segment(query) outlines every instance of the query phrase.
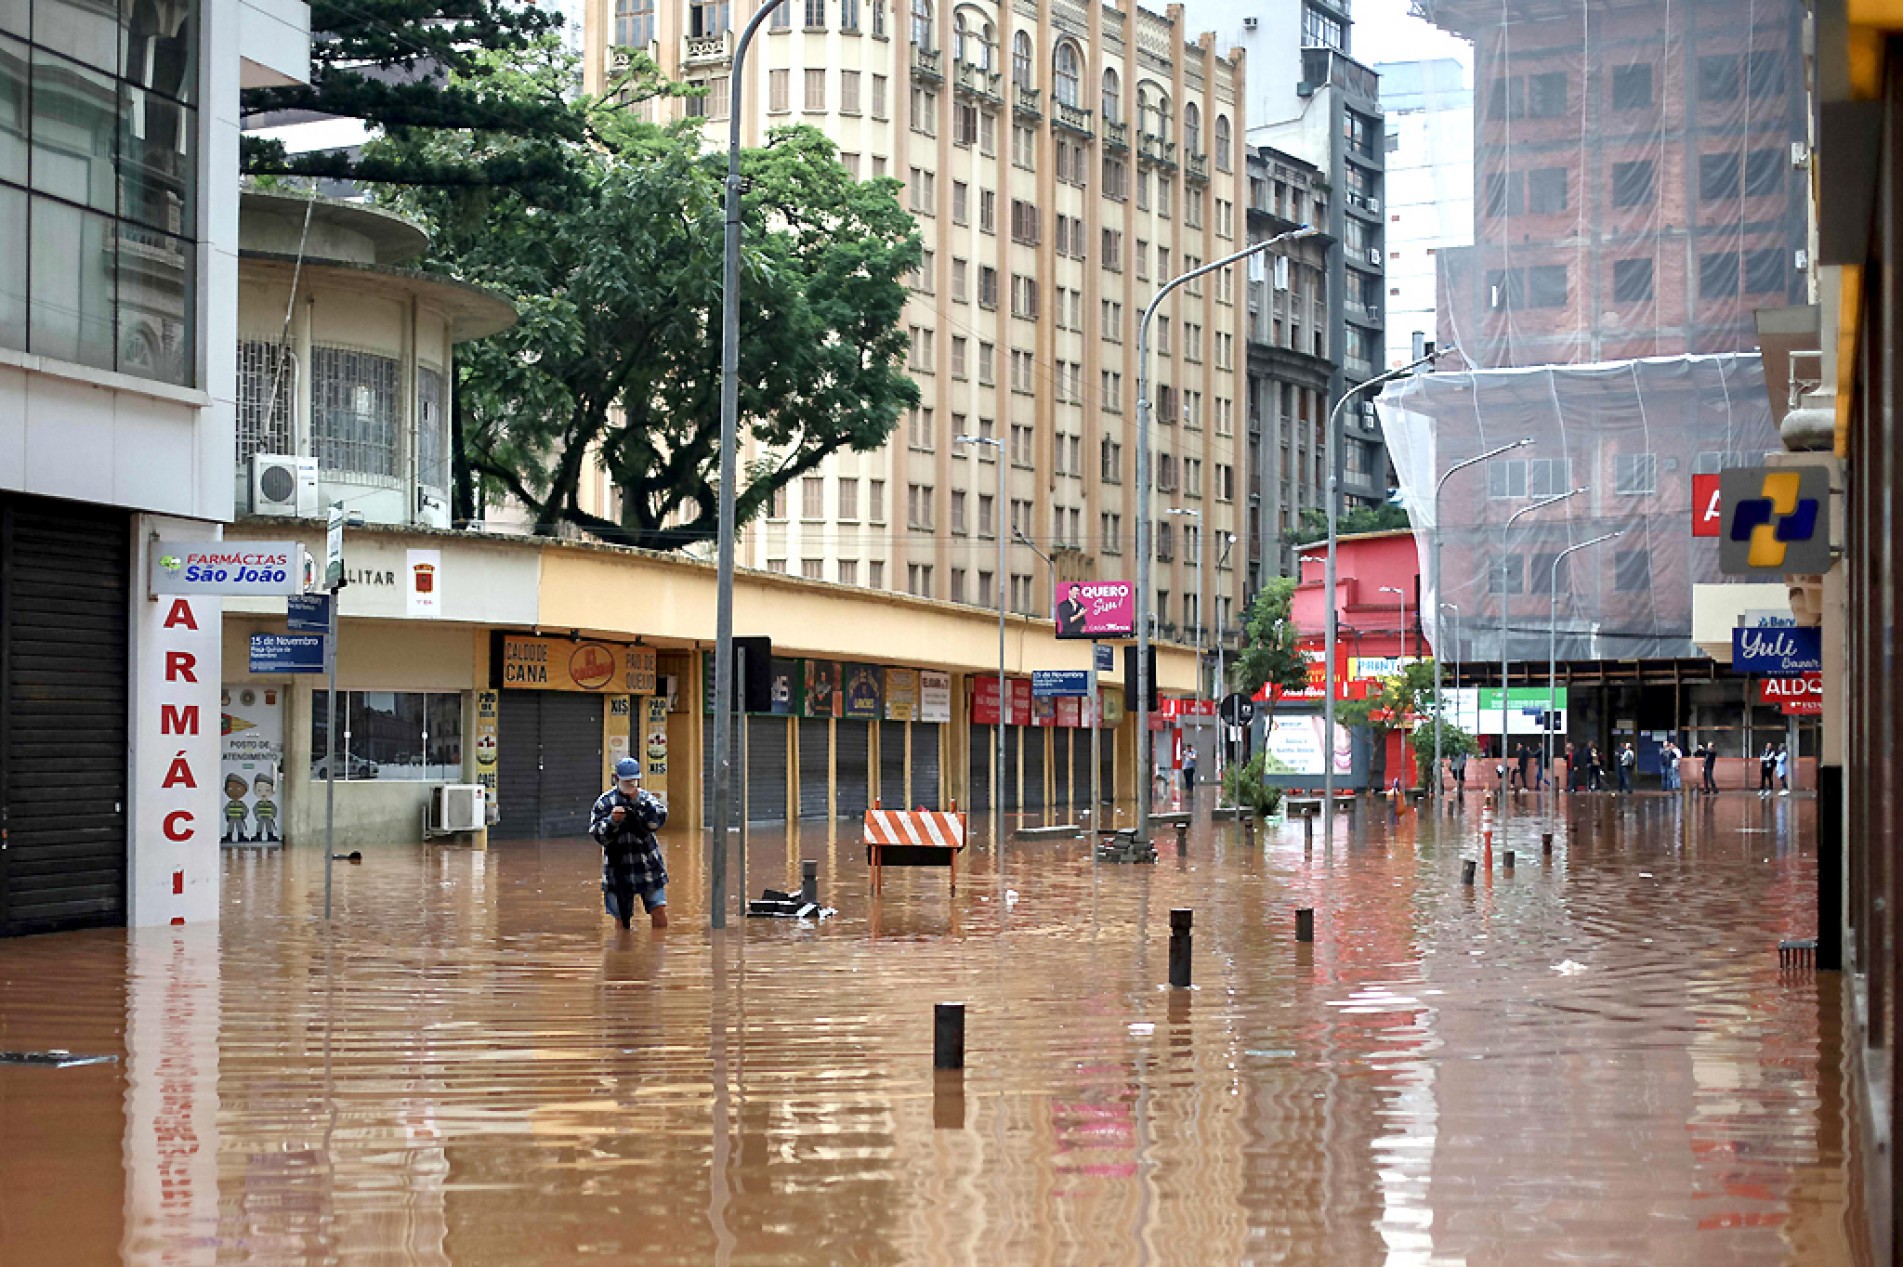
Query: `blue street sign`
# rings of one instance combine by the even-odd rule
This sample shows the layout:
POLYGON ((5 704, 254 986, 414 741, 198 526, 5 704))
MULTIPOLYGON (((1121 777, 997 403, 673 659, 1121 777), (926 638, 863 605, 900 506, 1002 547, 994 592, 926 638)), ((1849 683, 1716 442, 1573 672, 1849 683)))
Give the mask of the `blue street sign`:
POLYGON ((1069 696, 1087 696, 1089 692, 1089 673, 1082 670, 1034 670, 1032 676, 1033 698, 1051 698, 1069 696))
POLYGON ((1097 643, 1093 645, 1096 671, 1101 674, 1115 672, 1115 651, 1113 647, 1102 643, 1097 643))
POLYGON ((1781 628, 1738 628, 1733 631, 1733 670, 1737 672, 1777 676, 1792 676, 1822 670, 1821 631, 1818 627, 1785 627, 1781 628))
POLYGON ((256 674, 297 673, 322 673, 325 668, 325 639, 322 635, 253 633, 250 642, 250 672, 256 674))
POLYGON ((321 594, 291 595, 287 600, 287 615, 288 629, 292 632, 304 632, 327 633, 329 626, 329 595, 321 594))

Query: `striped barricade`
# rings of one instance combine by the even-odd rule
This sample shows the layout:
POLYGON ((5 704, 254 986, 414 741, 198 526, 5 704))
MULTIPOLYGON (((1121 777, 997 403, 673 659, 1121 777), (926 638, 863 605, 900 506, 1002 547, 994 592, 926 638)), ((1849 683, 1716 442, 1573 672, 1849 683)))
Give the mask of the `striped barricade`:
POLYGON ((956 892, 956 858, 967 842, 967 815, 961 812, 887 810, 876 808, 865 811, 864 836, 873 892, 882 890, 882 871, 885 866, 944 866, 950 868, 951 892, 956 892))

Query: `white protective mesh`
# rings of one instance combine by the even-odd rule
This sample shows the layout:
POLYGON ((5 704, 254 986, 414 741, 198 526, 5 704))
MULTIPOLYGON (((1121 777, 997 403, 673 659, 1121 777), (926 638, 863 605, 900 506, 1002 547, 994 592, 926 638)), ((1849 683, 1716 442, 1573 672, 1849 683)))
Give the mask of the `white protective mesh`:
POLYGON ((1388 386, 1377 403, 1388 449, 1420 548, 1423 606, 1437 652, 1450 661, 1457 651, 1434 626, 1437 612, 1452 631, 1456 617, 1439 605, 1457 604, 1460 660, 1499 660, 1501 649, 1500 589, 1508 590, 1507 656, 1515 662, 1546 660, 1554 555, 1570 546, 1616 530, 1620 538, 1568 556, 1558 572, 1558 654, 1562 660, 1694 657, 1699 654, 1690 639, 1693 584, 1719 583, 1716 539, 1692 537, 1693 475, 1758 462, 1779 447, 1757 354, 1634 360, 1599 364, 1418 375, 1388 386), (1451 475, 1441 496, 1441 595, 1431 592, 1430 554, 1436 533, 1435 486, 1457 463, 1525 437, 1535 443, 1451 475), (1502 536, 1508 517, 1542 497, 1575 487, 1587 489, 1572 499, 1520 517, 1503 551, 1502 536))

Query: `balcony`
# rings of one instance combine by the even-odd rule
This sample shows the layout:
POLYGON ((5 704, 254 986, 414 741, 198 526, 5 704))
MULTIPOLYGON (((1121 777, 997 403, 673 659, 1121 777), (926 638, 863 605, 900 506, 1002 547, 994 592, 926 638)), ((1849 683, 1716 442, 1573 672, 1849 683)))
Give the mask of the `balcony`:
POLYGON ((1175 142, 1167 141, 1157 134, 1142 133, 1139 140, 1139 155, 1140 159, 1153 165, 1174 169, 1177 165, 1177 146, 1175 142))
POLYGON ((980 66, 959 62, 955 67, 955 88, 960 92, 995 102, 1002 103, 1001 73, 986 70, 980 66))
POLYGON ((1206 185, 1209 180, 1209 162, 1206 154, 1196 153, 1185 155, 1185 174, 1188 179, 1206 185))
POLYGON ((731 51, 728 32, 712 36, 686 36, 683 40, 682 63, 683 67, 731 62, 731 51))
POLYGON ((1341 88, 1372 103, 1379 100, 1379 79, 1372 70, 1337 50, 1319 47, 1311 47, 1302 49, 1302 75, 1304 83, 1313 87, 1327 85, 1341 88))
POLYGON ((1041 93, 1038 89, 1018 85, 1015 87, 1014 106, 1015 112, 1019 115, 1034 119, 1042 118, 1041 93))
POLYGON ((938 82, 943 82, 942 61, 942 54, 937 51, 925 49, 913 44, 911 48, 911 62, 914 78, 938 82))
POLYGON ((1122 122, 1106 120, 1103 126, 1104 145, 1114 149, 1127 151, 1129 147, 1129 124, 1122 122))
POLYGON ((1093 135, 1093 112, 1073 105, 1057 102, 1054 107, 1054 122, 1058 125, 1082 136, 1089 137, 1093 135))

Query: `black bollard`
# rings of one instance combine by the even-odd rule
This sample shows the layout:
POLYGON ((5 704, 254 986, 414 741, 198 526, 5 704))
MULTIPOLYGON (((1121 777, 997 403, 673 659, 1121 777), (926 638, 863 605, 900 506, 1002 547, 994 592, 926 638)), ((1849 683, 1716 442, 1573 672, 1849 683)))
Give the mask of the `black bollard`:
POLYGON ((817 880, 817 860, 801 860, 801 906, 814 906, 818 905, 817 880))
POLYGON ((1476 862, 1472 858, 1463 861, 1462 881, 1463 885, 1471 887, 1475 884, 1476 862))
POLYGON ((1314 912, 1312 908, 1299 908, 1296 913, 1296 938, 1298 942, 1314 942, 1314 912))
POLYGON ((964 1068, 964 1039, 965 1005, 961 1003, 940 1002, 935 1005, 934 1018, 934 1069, 960 1069, 964 1068))
POLYGON ((1176 845, 1180 855, 1185 849, 1188 827, 1188 823, 1180 821, 1174 824, 1176 839, 1176 845))
POLYGON ((1314 816, 1305 812, 1303 816, 1304 828, 1304 835, 1305 843, 1312 843, 1314 835, 1314 816))
POLYGON ((1511 872, 1515 867, 1516 856, 1514 850, 1508 850, 1504 852, 1504 868, 1511 872))
POLYGON ((1554 833, 1549 831, 1542 833, 1542 848, 1543 854, 1550 855, 1553 849, 1554 833))
POLYGON ((1191 986, 1191 967, 1193 910, 1179 908, 1170 910, 1169 971, 1169 983, 1172 987, 1185 988, 1191 986))

